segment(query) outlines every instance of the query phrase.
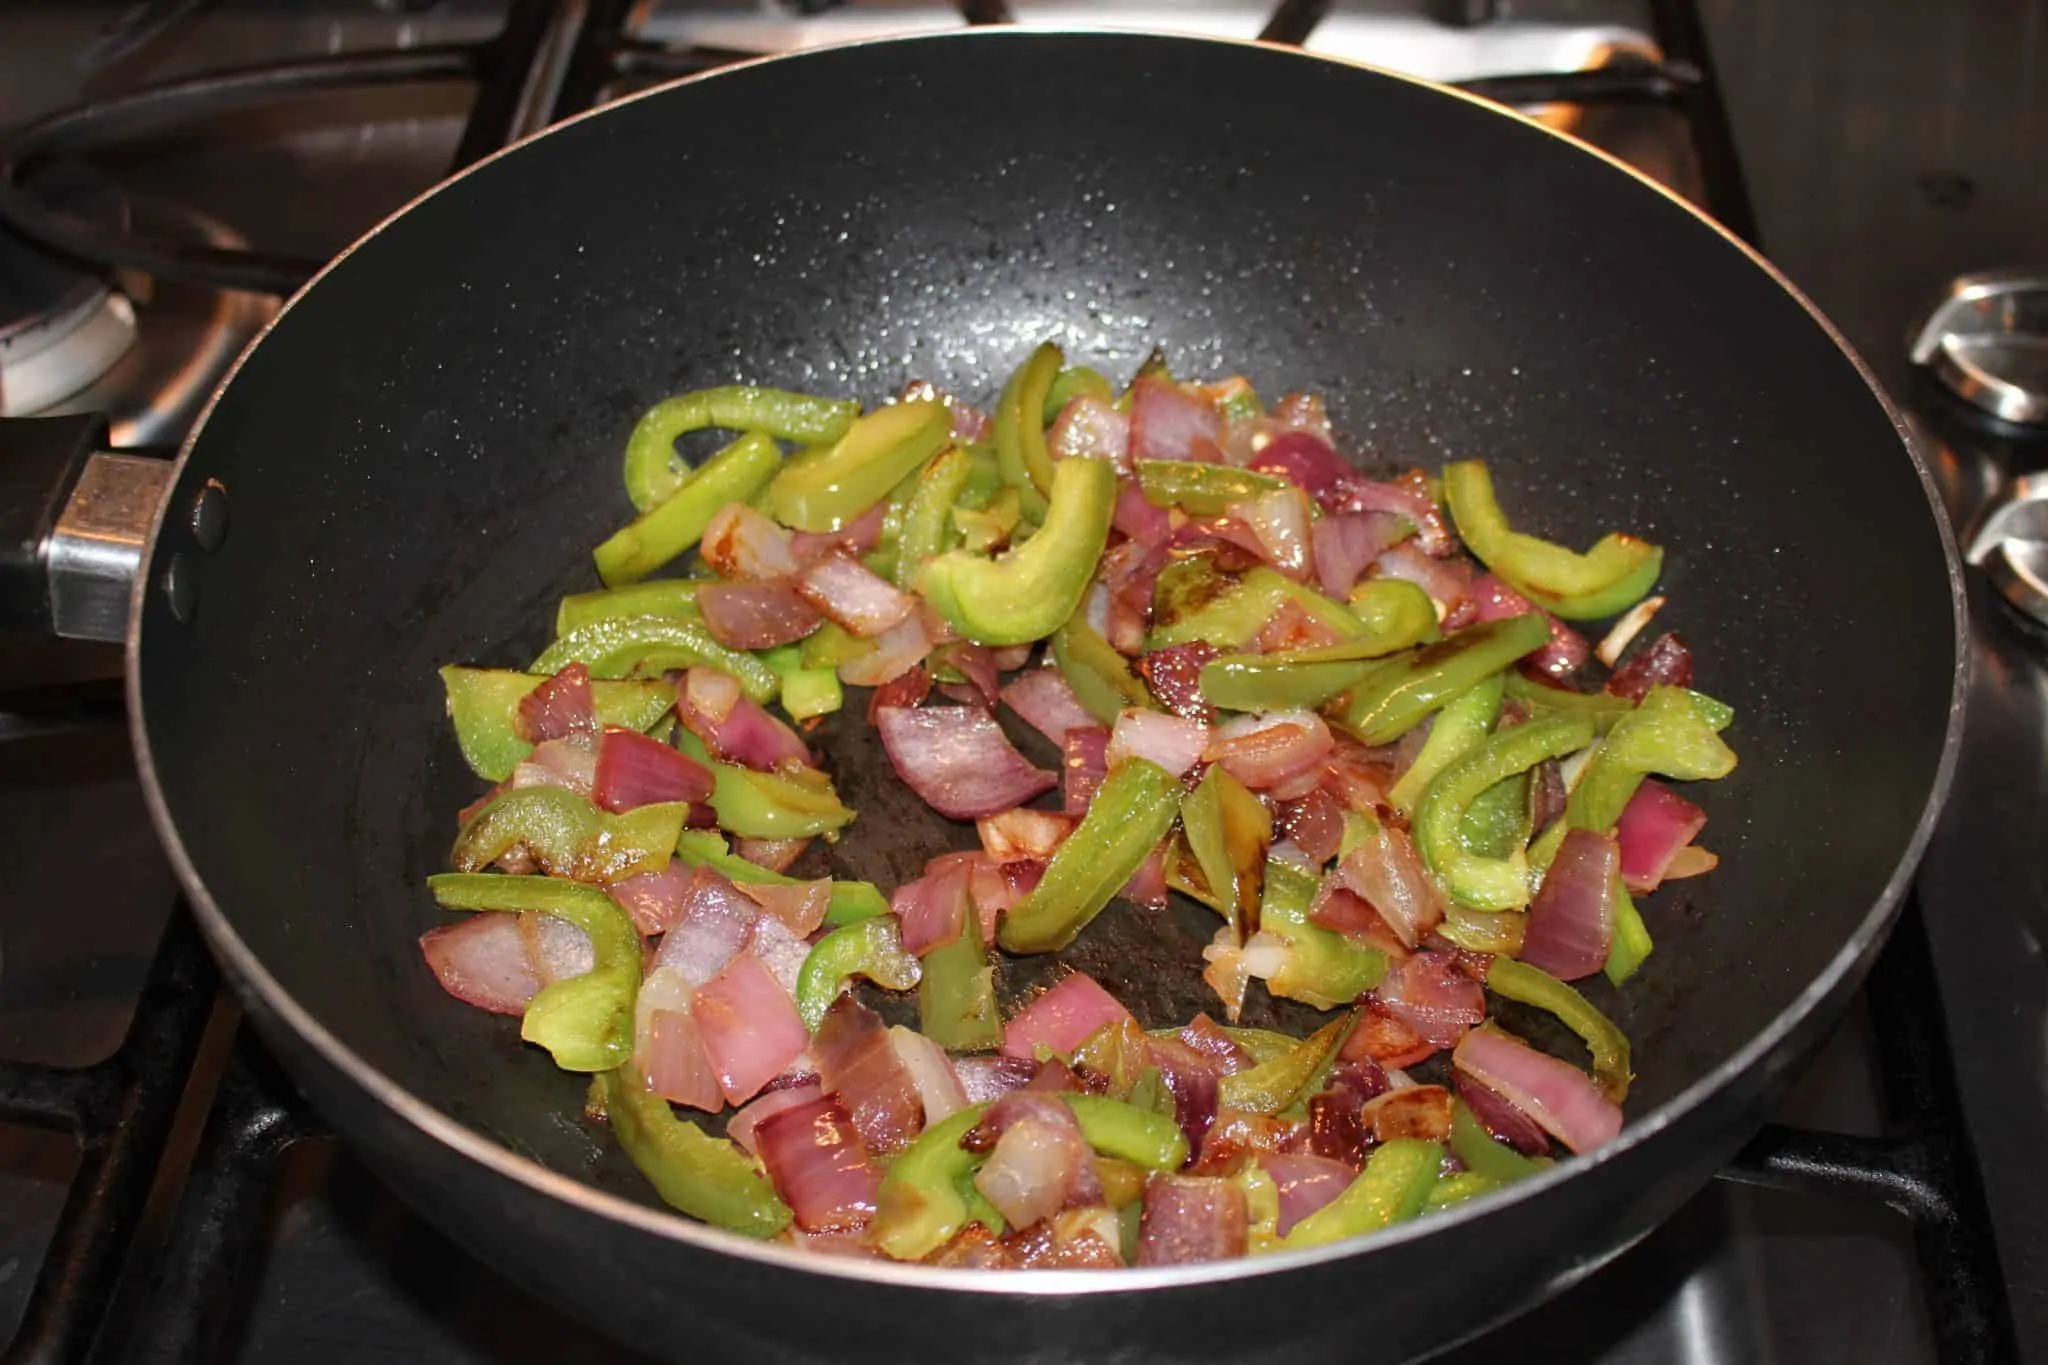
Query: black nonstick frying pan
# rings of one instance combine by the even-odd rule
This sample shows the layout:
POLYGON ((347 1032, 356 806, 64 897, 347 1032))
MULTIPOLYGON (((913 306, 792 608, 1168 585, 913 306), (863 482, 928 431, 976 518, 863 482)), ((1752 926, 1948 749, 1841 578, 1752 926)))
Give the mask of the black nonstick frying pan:
MULTIPOLYGON (((209 935, 270 1044, 365 1157, 428 1216, 512 1275, 651 1353, 689 1359, 1406 1360, 1476 1331, 1572 1282, 1674 1210, 1747 1135, 1826 1030, 1882 938, 1946 787, 1957 735, 1962 626, 1955 554, 1890 408, 1830 326, 1753 254, 1662 191, 1585 148, 1460 94, 1277 48, 1141 36, 996 33, 882 42, 742 66, 620 103, 487 160, 386 223, 321 275, 244 359, 186 451, 138 588, 130 673, 135 729, 157 819, 209 935), (1622 1140, 1508 1191, 1369 1240, 1291 1256, 1173 1269, 993 1276, 814 1258, 716 1233, 669 1214, 580 1109, 583 1090, 498 1020, 445 998, 421 963, 416 936, 441 919, 421 885, 443 863, 455 811, 478 793, 449 736, 434 667, 449 660, 520 667, 537 651, 556 596, 594 585, 587 549, 627 516, 617 459, 636 415, 668 392, 741 380, 880 399, 912 375, 983 396, 1043 337, 1115 374, 1160 344, 1182 373, 1246 372, 1262 391, 1322 391, 1350 450, 1388 467, 1483 455, 1527 522, 1578 544, 1623 526, 1669 546, 1666 617, 1701 653, 1701 686, 1734 704, 1740 769, 1707 796, 1720 869, 1649 902, 1658 951, 1626 993, 1593 992, 1634 1037, 1639 1078, 1622 1140), (188 512, 208 480, 226 489, 228 533, 206 549, 188 512)), ((1157 1023, 1210 1004, 1197 979, 1202 914, 1123 909, 1104 915, 1069 955, 1157 1023)), ((907 794, 850 724, 823 743, 858 818, 833 867, 889 886, 965 835, 907 794)))

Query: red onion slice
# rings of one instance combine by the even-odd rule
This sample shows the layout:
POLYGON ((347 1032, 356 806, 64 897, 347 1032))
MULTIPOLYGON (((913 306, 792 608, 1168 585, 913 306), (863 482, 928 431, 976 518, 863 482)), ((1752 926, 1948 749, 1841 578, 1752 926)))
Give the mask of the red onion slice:
POLYGON ((738 883, 738 889, 799 938, 808 936, 820 927, 830 904, 832 880, 824 878, 790 884, 770 883, 738 883))
POLYGON ((1651 688, 1658 685, 1690 687, 1694 678, 1693 659, 1688 645, 1680 634, 1668 632, 1659 636, 1623 662, 1606 684, 1606 692, 1640 702, 1651 688))
POLYGON ((536 744, 573 735, 594 733, 597 729, 590 675, 587 666, 579 662, 570 664, 543 682, 519 701, 514 728, 520 737, 536 744))
POLYGON ((966 1090, 951 1060, 941 1048, 925 1035, 899 1025, 888 1029, 891 1044, 918 1092, 925 1127, 937 1123, 969 1104, 966 1090))
POLYGON ((1062 814, 1022 808, 1018 808, 977 820, 977 828, 985 852, 997 864, 1021 861, 1047 861, 1078 822, 1062 814))
POLYGON ((1620 871, 1628 890, 1640 893, 1652 891, 1664 880, 1675 856, 1699 834, 1708 820, 1704 811, 1659 781, 1646 779, 1623 809, 1616 827, 1620 871))
POLYGON ((1615 839, 1595 831, 1572 827, 1566 833, 1530 907, 1520 959, 1565 981, 1599 972, 1607 959, 1619 910, 1617 888, 1621 858, 1615 839))
POLYGON ((1215 407, 1205 399, 1190 395, 1171 383, 1146 376, 1133 384, 1130 417, 1130 452, 1133 459, 1220 462, 1221 419, 1215 407))
POLYGON ((1300 1221, 1331 1202, 1348 1187, 1356 1175, 1356 1169, 1344 1162, 1312 1154, 1273 1153, 1260 1155, 1259 1164, 1274 1181, 1279 1201, 1279 1215, 1274 1232, 1283 1237, 1300 1221))
POLYGON ((1096 726, 1096 722, 1080 701, 1057 668, 1041 667, 1023 672, 1000 691, 1000 697, 1017 715, 1055 744, 1062 744, 1070 731, 1096 726))
POLYGON ((1407 530, 1401 519, 1389 513, 1367 512, 1325 516, 1311 528, 1312 553, 1318 582, 1326 593, 1340 599, 1347 598, 1369 565, 1407 530))
POLYGON ((598 741, 595 771, 590 796, 604 811, 621 812, 645 805, 669 802, 704 802, 714 789, 711 774, 692 758, 657 740, 628 728, 607 727, 598 741))
POLYGON ((1151 503, 1144 495, 1141 487, 1135 479, 1120 480, 1118 499, 1113 514, 1113 526, 1119 532, 1148 550, 1164 543, 1172 533, 1173 528, 1169 511, 1151 503))
POLYGON ((877 649, 839 665, 839 675, 844 682, 857 686, 881 687, 921 664, 934 643, 933 634, 922 613, 914 613, 873 639, 877 649))
POLYGON ((1210 744, 1211 730, 1201 722, 1163 713, 1132 708, 1119 713, 1106 753, 1107 766, 1112 771, 1125 759, 1135 757, 1149 760, 1176 777, 1184 777, 1203 757, 1210 744))
POLYGON ((1061 410, 1047 433, 1046 442, 1049 454, 1055 459, 1074 458, 1092 458, 1109 462, 1121 475, 1131 473, 1130 448, 1131 419, 1111 404, 1091 395, 1083 395, 1068 402, 1061 410))
POLYGON ((520 1015, 544 984, 515 916, 494 912, 475 915, 459 923, 437 927, 420 936, 420 945, 427 962, 442 987, 455 998, 494 1013, 520 1015))
POLYGON ((766 580, 788 578, 801 568, 793 549, 792 534, 766 516, 743 503, 734 502, 719 510, 710 520, 699 543, 700 559, 720 576, 734 580, 766 580))
POLYGON ((955 939, 960 933, 969 890, 971 864, 964 859, 935 859, 922 877, 900 884, 891 895, 891 907, 899 921, 904 949, 916 957, 955 939))
POLYGON ((656 960, 659 967, 677 970, 693 988, 713 979, 743 947, 760 911, 751 900, 736 890, 730 881, 710 868, 694 868, 684 896, 680 917, 663 936, 656 960))
POLYGON ((1157 1173, 1147 1180, 1136 1261, 1139 1265, 1185 1264, 1231 1258, 1245 1254, 1248 1234, 1246 1208, 1242 1188, 1230 1179, 1206 1177, 1186 1177, 1157 1173))
POLYGON ((1324 440, 1308 431, 1289 431, 1275 435, 1261 446, 1251 459, 1249 467, 1257 471, 1285 479, 1313 497, 1327 509, 1333 510, 1341 501, 1343 485, 1357 480, 1356 471, 1324 440))
POLYGON ((803 639, 817 629, 824 617, 786 580, 707 583, 698 588, 696 602, 707 631, 722 644, 734 649, 751 650, 771 648, 803 639))
POLYGON ((1029 1059, 1035 1056, 1035 1046, 1042 1045, 1056 1053, 1069 1055, 1100 1028, 1133 1019, 1128 1010, 1089 976, 1078 971, 1061 980, 1020 1011, 1005 1025, 1002 1050, 1006 1056, 1029 1059))
POLYGON ((719 680, 729 680, 729 676, 715 670, 693 668, 688 671, 676 705, 677 718, 716 756, 759 771, 774 771, 791 766, 811 766, 812 754, 793 730, 744 695, 733 695, 723 716, 699 706, 698 701, 711 686, 722 703, 727 697, 719 680))
POLYGON ((1472 1030, 1459 1044, 1452 1059, 1457 1067, 1519 1109, 1573 1151, 1583 1155, 1617 1136, 1623 1120, 1621 1109, 1603 1095, 1591 1078, 1574 1066, 1533 1049, 1503 1033, 1490 1028, 1472 1030))
POLYGON ((1380 1006, 1437 1048, 1451 1047, 1486 1017, 1486 1004, 1482 987, 1459 969, 1458 963, 1449 955, 1427 950, 1393 963, 1373 995, 1380 1006))
POLYGON ((917 601, 880 577, 858 559, 835 549, 807 568, 797 580, 796 587, 807 601, 854 635, 866 638, 878 636, 909 618, 916 611, 917 601))
POLYGON ((1206 754, 1247 787, 1260 790, 1283 787, 1294 779, 1310 779, 1309 790, 1318 782, 1326 759, 1335 747, 1335 739, 1323 718, 1310 710, 1290 710, 1240 717, 1225 724, 1217 733, 1206 754))
POLYGON ((775 1114, 820 1100, 823 1094, 822 1086, 814 1079, 809 1081, 766 1091, 734 1114, 727 1123, 727 1136, 750 1155, 759 1155, 755 1137, 757 1126, 775 1114))
POLYGON ((991 715, 976 707, 882 708, 875 719, 885 749, 898 775, 928 804, 951 819, 974 819, 1018 806, 1058 784, 1057 776, 1032 766, 1015 749, 991 715))
POLYGON ((842 994, 830 1005, 810 1047, 825 1092, 837 1095, 846 1107, 869 1153, 893 1153, 908 1144, 922 1126, 923 1110, 916 1083, 891 1042, 889 1030, 878 1015, 849 994, 842 994))
POLYGON ((1172 714, 1207 725, 1215 722, 1215 709, 1201 692, 1200 675, 1203 667, 1218 656, 1216 648, 1205 641, 1193 641, 1144 654, 1136 662, 1137 669, 1155 698, 1172 714))
POLYGON ((881 1175, 869 1161, 852 1119, 838 1099, 830 1095, 788 1107, 758 1122, 752 1134, 760 1156, 778 1192, 789 1205, 799 1225, 811 1232, 864 1228, 874 1217, 881 1175))
POLYGON ((1341 885, 1367 900, 1406 946, 1413 948, 1429 930, 1442 920, 1444 908, 1441 894, 1427 872, 1408 832, 1390 824, 1382 824, 1377 835, 1361 843, 1339 864, 1335 874, 1341 885))
POLYGON ((635 874, 605 887, 612 899, 628 912, 640 934, 650 936, 667 933, 683 916, 685 903, 695 870, 680 859, 673 858, 660 872, 635 874))
POLYGON ((1455 1079, 1458 1094, 1486 1130, 1497 1140, 1528 1156, 1547 1156, 1551 1149, 1550 1138, 1534 1120, 1490 1088, 1469 1075, 1461 1074, 1455 1079))
POLYGON ((1392 481, 1374 482, 1353 477, 1346 482, 1338 509, 1344 511, 1374 511, 1394 513, 1407 518, 1416 529, 1416 543, 1425 554, 1441 557, 1455 553, 1458 544, 1441 509, 1431 495, 1428 478, 1421 470, 1412 470, 1392 481))
MULTIPOLYGON (((1066 1205, 1075 1187, 1092 1184, 1099 1194, 1100 1184, 1094 1179, 1092 1154, 1070 1110, 1061 1101, 1047 1101, 1005 1123, 983 1167, 975 1174, 974 1185, 1014 1228, 1025 1228, 1044 1220, 1066 1205)), ((1006 1106, 1024 1102, 1029 1098, 1021 1093, 998 1101, 990 1117, 1006 1106)))
POLYGON ((802 1054, 810 1038, 789 994, 758 959, 744 954, 733 957, 718 975, 698 989, 691 1008, 727 1103, 735 1105, 748 1100, 802 1054))

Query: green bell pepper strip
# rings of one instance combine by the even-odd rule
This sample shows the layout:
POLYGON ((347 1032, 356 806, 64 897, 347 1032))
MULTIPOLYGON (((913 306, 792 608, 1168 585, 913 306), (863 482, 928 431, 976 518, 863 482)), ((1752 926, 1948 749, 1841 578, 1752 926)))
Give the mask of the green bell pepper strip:
POLYGON ((1279 478, 1230 465, 1188 461, 1142 460, 1136 462, 1136 474, 1146 500, 1159 508, 1179 507, 1196 516, 1222 515, 1231 504, 1251 500, 1268 493, 1283 491, 1292 485, 1279 478))
POLYGON ((766 490, 771 515, 793 529, 815 532, 835 532, 889 495, 906 477, 916 472, 950 441, 950 413, 944 402, 925 400, 884 406, 857 419, 830 447, 786 464, 766 490))
POLYGON ((812 946, 799 972, 795 1002, 807 1028, 815 1032, 834 1000, 845 991, 854 976, 862 976, 891 991, 906 991, 917 985, 922 975, 918 960, 904 949, 896 920, 887 916, 862 920, 834 930, 812 946))
POLYGON ((1241 936, 1257 932, 1266 851, 1272 841, 1272 816, 1265 806, 1219 764, 1211 764, 1194 790, 1182 798, 1180 815, 1187 844, 1213 897, 1223 906, 1226 917, 1241 936))
POLYGON ((637 582, 696 545, 714 516, 730 503, 751 501, 775 477, 783 458, 772 438, 751 432, 728 445, 704 465, 688 483, 648 509, 597 546, 592 556, 601 579, 610 587, 637 582))
POLYGON ((1219 1083, 1219 1105, 1260 1114, 1276 1114, 1296 1100, 1306 1086, 1325 1070, 1352 1027, 1352 1017, 1348 1016, 1331 1022, 1281 1056, 1223 1077, 1219 1083))
POLYGON ((856 814, 840 802, 829 780, 819 774, 815 780, 777 773, 760 772, 712 759, 701 740, 685 729, 676 735, 676 747, 711 771, 715 787, 709 801, 723 830, 743 838, 786 839, 826 834, 851 822, 856 814))
POLYGON ((1593 742, 1593 724, 1582 719, 1555 717, 1528 722, 1497 734, 1478 749, 1446 766, 1433 780, 1418 805, 1413 827, 1423 859, 1447 894, 1463 904, 1479 910, 1514 910, 1529 903, 1532 891, 1528 859, 1519 847, 1506 858, 1486 858, 1468 852, 1459 842, 1459 826, 1468 809, 1487 789, 1548 759, 1563 757, 1593 742))
POLYGON ((1098 1153, 1152 1170, 1175 1171, 1188 1159, 1189 1150, 1186 1138, 1172 1117, 1105 1096, 1060 1091, 1059 1096, 1074 1113, 1086 1142, 1098 1153))
POLYGON ((925 1129, 895 1160, 881 1181, 872 1231, 875 1243, 891 1258, 908 1261, 921 1260, 951 1239, 967 1223, 970 1211, 959 1186, 969 1177, 981 1155, 961 1147, 961 1142, 987 1111, 987 1102, 966 1107, 925 1129))
POLYGON ((1049 427, 1070 402, 1077 398, 1085 396, 1094 398, 1106 404, 1114 403, 1115 391, 1109 380, 1099 372, 1089 367, 1061 368, 1048 390, 1042 413, 1043 424, 1049 427))
POLYGON ((1483 745, 1499 717, 1505 680, 1503 674, 1495 674, 1481 680, 1468 691, 1444 704, 1415 760, 1387 794, 1391 804, 1404 814, 1411 813, 1434 777, 1451 762, 1483 745))
MULTIPOLYGON (((535 746, 517 733, 518 703, 547 680, 544 676, 513 671, 478 669, 452 665, 439 669, 445 690, 447 709, 455 727, 458 744, 467 763, 480 776, 495 782, 505 780, 535 746)), ((601 680, 592 683, 593 707, 599 724, 644 731, 655 725, 675 701, 675 688, 660 680, 601 680)))
POLYGON ((1498 1188, 1498 1182, 1491 1178, 1468 1170, 1441 1176, 1431 1188, 1424 1202, 1424 1212, 1435 1212, 1452 1207, 1498 1188))
POLYGON ((779 700, 786 713, 796 720, 804 720, 838 711, 844 705, 844 692, 836 673, 832 668, 810 668, 803 665, 801 647, 791 643, 759 652, 758 657, 780 679, 779 700))
POLYGON ((590 971, 547 984, 528 1002, 521 1024, 521 1038, 546 1049, 561 1069, 577 1072, 606 1072, 626 1063, 634 1048, 635 1003, 641 977, 642 943, 627 913, 602 890, 552 877, 465 873, 429 875, 428 887, 438 903, 447 909, 543 913, 580 928, 593 944, 594 964, 590 971))
POLYGON ((977 509, 957 505, 951 509, 950 519, 961 550, 976 555, 991 554, 1010 541, 1023 523, 1023 505, 1017 490, 1006 486, 988 501, 985 507, 977 509))
POLYGON ((1064 359, 1060 347, 1049 341, 1038 346, 1005 384, 992 418, 992 433, 997 456, 1005 481, 1019 490, 1026 514, 1042 522, 1048 517, 1047 502, 1051 494, 1055 470, 1045 442, 1047 400, 1064 359))
POLYGON ((1444 498, 1468 549, 1500 578, 1549 612, 1570 620, 1595 620, 1617 615, 1644 597, 1656 583, 1663 562, 1662 548, 1626 534, 1608 533, 1584 554, 1511 529, 1498 503, 1489 472, 1482 461, 1455 461, 1443 471, 1444 498))
MULTIPOLYGON (((1270 1061, 1294 1050, 1301 1041, 1290 1035, 1267 1029, 1226 1025, 1219 1025, 1224 1034, 1249 1054, 1255 1065, 1270 1061)), ((1176 1034, 1179 1030, 1162 1030, 1166 1034, 1176 1034)))
POLYGON ((1177 1102, 1160 1069, 1155 1066, 1147 1066, 1141 1069, 1125 1100, 1133 1106, 1172 1119, 1177 1114, 1177 1102))
POLYGON ((986 439, 962 447, 969 458, 967 481, 955 502, 958 507, 970 509, 983 509, 1009 486, 1002 477, 1001 468, 992 444, 986 439))
POLYGON ((1632 1077, 1630 1066, 1630 1045, 1625 1034, 1575 988, 1538 968, 1512 958, 1497 956, 1487 974, 1486 987, 1495 994, 1552 1013, 1585 1042, 1592 1055, 1592 1075, 1608 1098, 1618 1104, 1625 1101, 1632 1077))
POLYGON ((1449 1139, 1451 1151, 1470 1173, 1482 1176, 1497 1185, 1511 1183, 1539 1173, 1549 1164, 1525 1156, 1494 1138, 1462 1100, 1454 1100, 1452 1124, 1449 1139))
POLYGON ((925 563, 952 548, 954 506, 967 485, 973 463, 968 453, 958 447, 941 452, 925 469, 904 511, 893 580, 898 588, 909 590, 925 563))
POLYGON ((1120 712, 1127 708, 1158 709, 1146 685, 1131 670, 1128 663, 1087 620, 1084 610, 1078 610, 1051 636, 1050 651, 1056 666, 1084 708, 1104 726, 1113 726, 1120 712))
POLYGON ((1379 837, 1381 827, 1374 814, 1348 809, 1344 814, 1338 856, 1339 861, 1347 858, 1361 844, 1379 837))
POLYGON ((1332 645, 1262 653, 1225 654, 1204 665, 1199 679, 1203 696, 1213 705, 1231 710, 1260 711, 1316 708, 1352 689, 1372 673, 1384 657, 1437 637, 1437 620, 1426 593, 1405 580, 1376 580, 1353 602, 1365 631, 1358 638, 1332 645))
POLYGON ((1250 421, 1264 414, 1265 407, 1255 390, 1242 376, 1233 376, 1208 387, 1221 416, 1226 424, 1250 421))
POLYGON ((813 670, 836 670, 841 665, 874 652, 877 647, 873 641, 855 636, 835 623, 827 621, 799 643, 799 662, 803 668, 813 670))
POLYGON ((712 1137, 687 1120, 677 1118, 667 1101, 649 1091, 629 1069, 602 1074, 593 1079, 593 1107, 602 1109, 626 1154, 668 1205, 713 1226, 759 1238, 773 1237, 789 1224, 793 1214, 776 1193, 763 1166, 728 1139, 712 1137))
POLYGON ((1160 574, 1154 590, 1154 628, 1144 644, 1149 651, 1203 639, 1222 651, 1236 650, 1250 640, 1290 601, 1347 641, 1374 634, 1353 610, 1261 563, 1235 578, 1215 570, 1207 555, 1169 564, 1160 574))
POLYGON ((1651 689, 1633 711, 1617 721, 1585 767, 1568 798, 1565 816, 1544 833, 1531 848, 1532 864, 1547 869, 1568 826, 1610 832, 1645 777, 1654 773, 1680 780, 1714 780, 1725 776, 1736 767, 1736 756, 1718 734, 1732 720, 1732 711, 1721 702, 1683 688, 1658 686, 1651 689))
POLYGON ((1358 943, 1342 934, 1312 923, 1307 917, 1319 879, 1285 862, 1269 859, 1265 871, 1265 895, 1261 909, 1261 933, 1271 935, 1287 945, 1285 965, 1266 980, 1270 993, 1323 1009, 1341 1008, 1378 985, 1386 970, 1386 957, 1381 951, 1358 943))
POLYGON ((1278 1189, 1275 1180, 1255 1161, 1247 1163, 1231 1178, 1243 1191, 1247 1216, 1247 1255, 1257 1255, 1277 1249, 1279 1245, 1277 1230, 1279 1211, 1278 1189))
POLYGON ((1108 539, 1117 493, 1116 473, 1107 462, 1083 457, 1060 461, 1053 477, 1050 503, 1042 530, 1022 545, 993 560, 961 549, 930 560, 918 577, 919 590, 967 638, 992 647, 1028 643, 1050 635, 1080 607, 1108 539))
POLYGON ((1183 789, 1177 779, 1158 764, 1133 756, 1110 770, 1079 825, 1056 849, 1038 886, 1009 908, 998 929, 1000 945, 1012 953, 1052 952, 1065 947, 1129 880, 1173 826, 1183 789))
POLYGON ((644 414, 627 440, 624 475, 627 492, 637 510, 646 511, 667 499, 690 480, 690 472, 678 458, 674 443, 685 433, 713 427, 768 435, 808 445, 838 440, 859 412, 857 401, 828 399, 773 389, 732 386, 695 391, 666 399, 644 414))
POLYGON ((528 672, 550 675, 575 662, 584 663, 595 678, 624 678, 637 669, 660 671, 678 667, 709 666, 732 675, 752 700, 764 704, 775 697, 780 682, 773 670, 752 654, 735 651, 720 644, 699 624, 667 617, 633 616, 600 619, 578 627, 553 642, 531 665, 528 672))
POLYGON ((540 866, 554 876, 582 882, 609 884, 634 875, 659 872, 666 867, 689 811, 687 802, 651 804, 615 814, 601 810, 586 796, 558 787, 536 786, 506 790, 490 800, 463 825, 453 847, 450 861, 459 872, 479 872, 515 848, 524 846, 540 866))
POLYGON ((1432 712, 1549 641, 1548 624, 1540 614, 1534 613, 1469 626, 1400 659, 1391 659, 1357 687, 1330 717, 1368 745, 1391 743, 1432 712))
POLYGON ((1508 858, 1516 848, 1524 847, 1530 838, 1531 812, 1529 798, 1529 774, 1518 774, 1494 785, 1480 794, 1466 811, 1459 824, 1458 841, 1465 850, 1481 857, 1508 858))
POLYGON ((1443 1152, 1439 1143, 1414 1139, 1395 1139, 1375 1148, 1363 1171, 1332 1202, 1297 1222, 1280 1244, 1285 1251, 1315 1247, 1376 1230, 1419 1216, 1438 1177, 1443 1152))
POLYGON ((1605 735, 1624 716, 1635 710, 1636 702, 1627 697, 1606 693, 1581 693, 1539 683, 1515 670, 1506 675, 1506 697, 1526 703, 1538 714, 1556 714, 1577 715, 1593 720, 1598 734, 1605 735))
POLYGON ((1512 955, 1521 952, 1526 933, 1528 915, 1520 911, 1479 911, 1453 901, 1446 909, 1445 917, 1435 931, 1457 946, 1474 952, 1512 955))
POLYGON ((959 912, 960 931, 947 941, 927 950, 923 956, 919 986, 919 1030, 947 1050, 968 1051, 991 1049, 1001 1042, 1002 1028, 994 992, 993 971, 984 949, 977 912, 963 896, 959 912))
MULTIPOLYGON (((803 880, 772 871, 731 853, 723 835, 714 830, 683 830, 677 841, 675 856, 691 867, 707 866, 736 883, 796 885, 803 880)), ((834 878, 824 924, 838 927, 890 913, 888 899, 870 882, 834 878)))
POLYGON ((1602 970, 1610 982, 1618 987, 1629 979, 1653 951, 1654 943, 1640 912, 1624 890, 1618 903, 1616 922, 1609 956, 1602 970))
POLYGON ((558 636, 595 621, 623 616, 660 616, 695 622, 702 620, 694 599, 705 579, 651 579, 587 593, 564 596, 558 605, 555 632, 558 636))

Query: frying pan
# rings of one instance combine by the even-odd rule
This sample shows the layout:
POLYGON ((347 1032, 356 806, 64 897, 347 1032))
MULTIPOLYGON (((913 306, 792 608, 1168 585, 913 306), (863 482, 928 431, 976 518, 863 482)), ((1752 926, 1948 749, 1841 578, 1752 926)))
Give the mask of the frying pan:
MULTIPOLYGON (((640 1348, 679 1359, 1406 1360, 1473 1333, 1576 1280, 1673 1211, 1747 1135, 1822 1037, 1883 937, 1947 785, 1958 729, 1963 631, 1955 553, 1892 410, 1832 328, 1761 260, 1675 199, 1598 154, 1471 98, 1366 69, 1256 45, 1129 35, 997 33, 879 42, 742 66, 625 101, 511 149, 425 196, 340 257, 248 352, 184 452, 137 589, 129 674, 133 722, 155 817, 210 938, 264 1035, 305 1090, 395 1188, 475 1253, 640 1348), (1148 1270, 991 1275, 815 1258, 717 1233, 667 1213, 580 1109, 582 1089, 496 1019, 446 999, 421 964, 415 938, 440 919, 421 883, 443 864, 454 812, 478 792, 449 736, 433 668, 447 660, 520 667, 538 650, 557 595, 594 586, 587 549, 626 516, 617 458, 635 416, 670 391, 740 380, 881 399, 911 375, 984 395, 1043 337, 1112 373, 1160 344, 1182 373, 1246 372, 1263 392, 1321 391, 1349 450, 1381 466, 1485 456, 1519 519, 1577 544, 1623 526, 1669 546, 1667 617, 1702 653, 1701 686, 1735 705, 1740 769, 1706 796, 1720 869, 1650 901, 1657 951, 1627 992, 1591 991, 1634 1038, 1640 1077, 1620 1141, 1502 1193, 1354 1244, 1239 1263, 1148 1270), (226 489, 227 536, 195 536, 190 508, 209 480, 226 489)), ((1211 1004, 1196 978, 1201 912, 1116 908, 1069 955, 1158 1024, 1211 1004)), ((823 741, 858 818, 830 870, 893 885, 938 850, 970 841, 903 791, 854 724, 823 741)))

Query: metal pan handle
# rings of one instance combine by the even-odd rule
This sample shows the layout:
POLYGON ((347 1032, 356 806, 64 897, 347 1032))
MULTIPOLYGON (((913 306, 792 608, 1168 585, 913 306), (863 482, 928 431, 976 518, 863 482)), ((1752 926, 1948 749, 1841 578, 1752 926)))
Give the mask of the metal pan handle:
POLYGON ((86 640, 119 641, 126 636, 133 583, 140 570, 156 509, 170 483, 171 461, 109 451, 105 419, 89 416, 0 420, 0 630, 86 640))

